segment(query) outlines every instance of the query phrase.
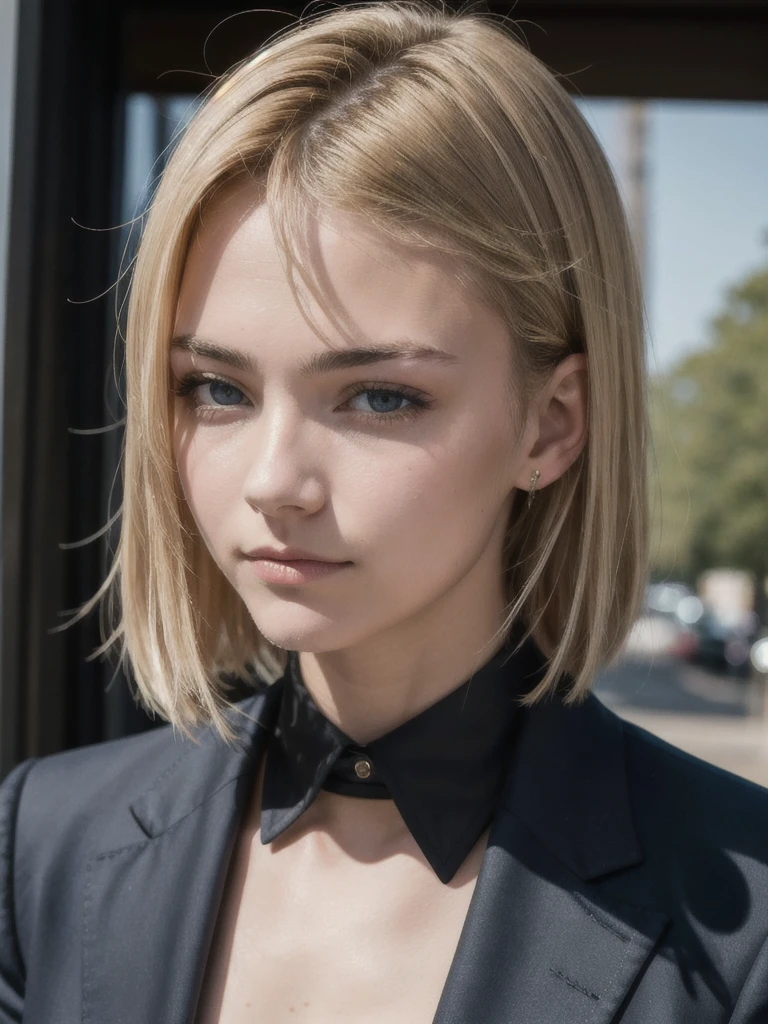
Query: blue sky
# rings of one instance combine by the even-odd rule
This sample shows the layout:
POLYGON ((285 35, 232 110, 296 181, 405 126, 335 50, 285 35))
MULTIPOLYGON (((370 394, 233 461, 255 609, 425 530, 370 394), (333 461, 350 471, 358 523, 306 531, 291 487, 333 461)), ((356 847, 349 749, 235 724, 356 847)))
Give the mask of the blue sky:
MULTIPOLYGON (((648 260, 646 294, 651 336, 650 368, 665 369, 690 350, 706 345, 708 319, 719 310, 728 286, 768 262, 768 104, 655 101, 648 103, 647 165, 648 169, 647 220, 648 260)), ((586 99, 578 103, 607 152, 622 187, 622 100, 586 99)))

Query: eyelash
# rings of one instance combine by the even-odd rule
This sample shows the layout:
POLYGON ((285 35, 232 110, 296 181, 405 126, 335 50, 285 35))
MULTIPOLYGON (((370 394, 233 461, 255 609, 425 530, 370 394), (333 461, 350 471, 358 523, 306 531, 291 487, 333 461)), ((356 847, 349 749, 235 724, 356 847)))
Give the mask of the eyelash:
MULTIPOLYGON (((414 418, 433 404, 432 400, 411 388, 399 385, 391 385, 384 387, 371 383, 359 383, 346 399, 345 404, 361 394, 381 394, 400 397, 408 400, 411 404, 403 409, 387 413, 374 413, 356 412, 365 422, 378 422, 408 419, 414 418)), ((225 378, 212 374, 202 374, 198 372, 190 372, 175 383, 171 389, 174 395, 188 403, 196 414, 205 417, 215 416, 218 409, 224 410, 243 407, 241 405, 221 406, 205 406, 199 401, 196 392, 199 387, 217 383, 224 384, 243 394, 242 390, 225 378)))

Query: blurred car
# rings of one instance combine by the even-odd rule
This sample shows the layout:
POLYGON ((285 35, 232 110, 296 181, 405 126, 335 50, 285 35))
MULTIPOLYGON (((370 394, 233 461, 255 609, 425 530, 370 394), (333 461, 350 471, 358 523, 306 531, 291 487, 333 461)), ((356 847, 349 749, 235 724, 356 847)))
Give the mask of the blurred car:
POLYGON ((645 603, 647 612, 675 616, 681 601, 696 596, 687 584, 676 582, 664 581, 666 582, 648 584, 646 588, 645 603))
POLYGON ((679 658, 690 658, 699 640, 688 626, 703 612, 703 605, 690 588, 684 583, 664 582, 647 585, 645 596, 644 609, 634 624, 625 646, 625 656, 643 659, 664 656, 679 658))
POLYGON ((701 615, 690 627, 694 641, 686 660, 697 665, 738 678, 746 679, 751 675, 752 667, 750 655, 754 637, 754 630, 750 624, 745 626, 727 625, 720 620, 711 612, 705 609, 701 615))
POLYGON ((635 621, 627 638, 624 651, 625 655, 632 658, 647 659, 662 655, 678 656, 678 648, 680 637, 680 628, 670 615, 647 611, 635 621))
POLYGON ((768 636, 762 636, 754 642, 750 650, 750 660, 755 671, 760 674, 768 676, 768 636))
POLYGON ((665 581, 661 583, 649 584, 646 590, 644 610, 631 631, 625 650, 627 655, 643 658, 661 655, 680 659, 706 668, 712 671, 744 679, 749 678, 756 665, 755 657, 765 659, 766 668, 758 671, 768 671, 768 643, 753 655, 753 649, 758 631, 758 624, 753 612, 727 623, 706 606, 688 585, 680 582, 665 581))

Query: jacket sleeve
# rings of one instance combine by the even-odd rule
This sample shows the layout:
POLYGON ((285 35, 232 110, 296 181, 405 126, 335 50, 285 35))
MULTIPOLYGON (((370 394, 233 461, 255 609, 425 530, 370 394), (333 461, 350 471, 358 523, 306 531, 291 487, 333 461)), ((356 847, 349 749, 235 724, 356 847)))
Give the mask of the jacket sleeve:
POLYGON ((28 774, 37 759, 29 758, 13 769, 0 785, 0 1024, 17 1024, 22 1021, 24 1002, 25 968, 17 936, 15 903, 14 868, 18 809, 22 790, 28 774))

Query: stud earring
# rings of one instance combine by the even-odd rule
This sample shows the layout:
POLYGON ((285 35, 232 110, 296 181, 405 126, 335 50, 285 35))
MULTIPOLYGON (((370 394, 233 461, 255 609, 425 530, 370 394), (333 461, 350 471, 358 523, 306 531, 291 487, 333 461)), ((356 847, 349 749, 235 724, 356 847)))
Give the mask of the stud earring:
POLYGON ((534 472, 531 477, 527 502, 527 507, 529 510, 533 502, 536 488, 540 476, 540 472, 537 468, 534 472))

